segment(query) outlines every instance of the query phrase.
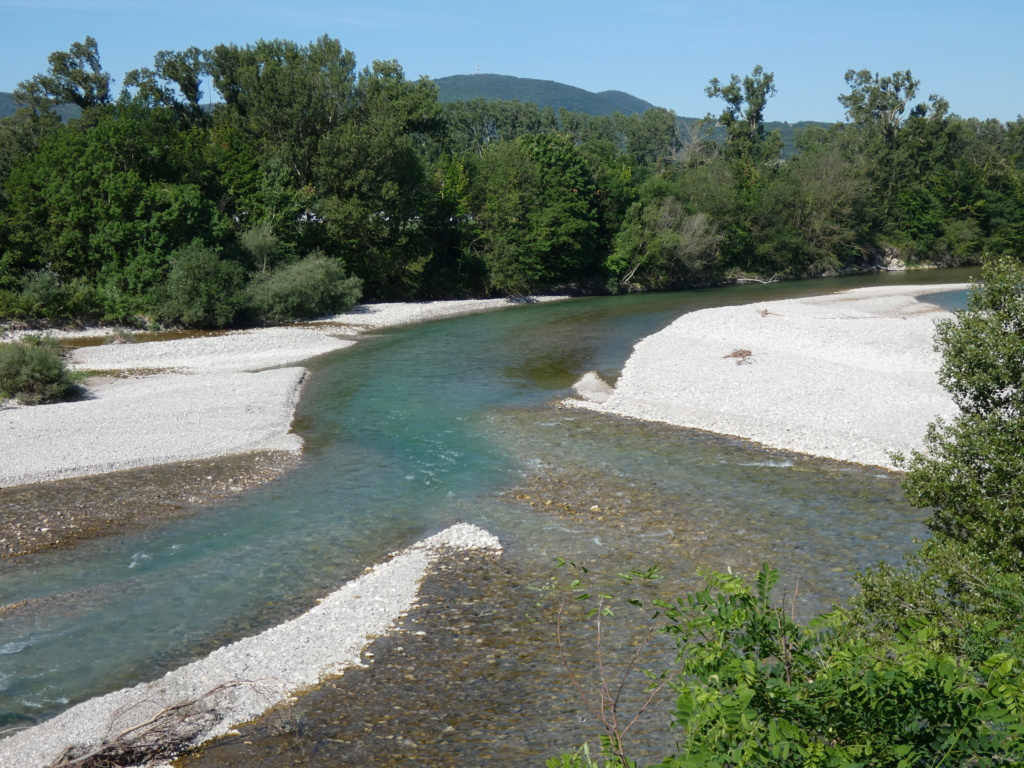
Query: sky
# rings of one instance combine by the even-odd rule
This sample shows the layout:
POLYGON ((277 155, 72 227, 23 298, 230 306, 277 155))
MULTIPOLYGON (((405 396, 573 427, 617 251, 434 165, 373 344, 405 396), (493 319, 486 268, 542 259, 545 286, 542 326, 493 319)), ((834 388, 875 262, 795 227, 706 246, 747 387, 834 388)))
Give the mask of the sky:
POLYGON ((0 91, 12 91, 18 83, 47 70, 47 55, 91 36, 97 39, 102 65, 120 83, 125 71, 151 65, 156 52, 278 38, 307 43, 326 33, 354 53, 360 68, 377 59, 396 59, 409 77, 488 73, 558 81, 592 91, 621 90, 688 117, 721 111, 722 103, 705 97, 708 80, 748 74, 758 64, 774 74, 777 92, 766 108, 765 119, 792 122, 803 120, 838 121, 845 118, 836 97, 848 91, 843 78, 849 68, 887 74, 909 68, 920 83, 918 100, 935 93, 949 100, 952 111, 962 116, 1014 121, 1024 110, 1024 5, 1020 0, 862 0, 850 3, 830 0, 732 0, 725 2, 678 0, 587 0, 397 0, 352 2, 339 0, 0 0, 0 91))

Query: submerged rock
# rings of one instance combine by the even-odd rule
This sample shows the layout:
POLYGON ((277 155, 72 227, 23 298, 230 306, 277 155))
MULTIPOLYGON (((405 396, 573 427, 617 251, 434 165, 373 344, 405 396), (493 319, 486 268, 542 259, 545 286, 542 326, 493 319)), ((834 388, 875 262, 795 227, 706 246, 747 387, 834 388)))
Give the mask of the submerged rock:
POLYGON ((580 397, 591 402, 598 403, 605 403, 613 393, 614 389, 595 372, 593 371, 587 373, 578 381, 572 387, 580 397))

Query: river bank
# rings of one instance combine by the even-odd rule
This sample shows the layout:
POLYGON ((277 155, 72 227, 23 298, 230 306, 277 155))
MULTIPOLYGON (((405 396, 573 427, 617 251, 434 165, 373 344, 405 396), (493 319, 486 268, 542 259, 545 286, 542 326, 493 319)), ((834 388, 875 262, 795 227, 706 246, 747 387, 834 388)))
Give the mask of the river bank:
POLYGON ((498 555, 502 546, 496 537, 475 526, 460 523, 395 554, 323 599, 317 606, 293 620, 221 648, 206 657, 172 671, 157 680, 85 701, 55 718, 0 741, 0 764, 25 768, 43 768, 64 759, 82 757, 96 751, 98 761, 105 755, 131 755, 131 761, 169 756, 225 734, 329 676, 338 677, 351 667, 365 665, 363 654, 376 636, 392 633, 415 604, 422 581, 441 559, 453 555, 498 555))
MULTIPOLYGON (((523 587, 547 582, 556 555, 612 572, 659 562, 672 564, 674 590, 699 568, 743 570, 766 559, 799 576, 801 602, 810 597, 815 609, 845 595, 846 573, 880 559, 893 564, 917 530, 915 513, 901 505, 895 476, 794 456, 766 453, 746 442, 683 429, 549 406, 585 370, 616 376, 637 339, 654 333, 682 314, 724 301, 749 303, 816 287, 805 285, 568 302, 521 313, 492 313, 457 323, 431 324, 367 341, 315 367, 298 413, 309 448, 299 467, 262 492, 242 496, 184 522, 33 559, 6 575, 7 603, 36 597, 36 607, 5 616, 4 697, 11 726, 55 716, 72 702, 150 680, 238 639, 286 621, 391 552, 462 519, 500 535, 508 554, 426 592, 434 619, 410 613, 407 632, 373 649, 375 664, 323 687, 342 698, 322 701, 323 725, 313 725, 306 700, 270 716, 266 727, 294 726, 294 753, 260 761, 252 755, 260 743, 248 728, 230 739, 243 751, 218 765, 400 765, 413 757, 424 765, 483 764, 498 758, 533 764, 592 733, 565 681, 549 631, 554 622, 538 617, 537 595, 523 587), (552 514, 563 502, 577 511, 552 514)), ((588 642, 572 642, 586 661, 588 642)), ((278 742, 262 748, 265 755, 286 746, 278 742)))
POLYGON ((942 357, 932 347, 935 322, 954 315, 919 299, 922 294, 967 288, 966 284, 948 285, 862 288, 829 295, 703 310, 685 315, 660 332, 638 342, 613 390, 588 373, 576 386, 581 398, 567 403, 608 413, 741 437, 775 448, 894 470, 892 453, 921 450, 928 423, 956 413, 951 396, 939 385, 937 373, 942 357))
MULTIPOLYGON (((294 364, 351 346, 364 333, 402 325, 565 297, 517 300, 502 299, 361 305, 348 312, 303 325, 214 334, 131 343, 79 346, 70 353, 70 368, 90 375, 80 401, 39 406, 0 405, 0 493, 6 513, 0 536, 0 558, 71 545, 76 541, 122 530, 135 519, 181 515, 183 506, 212 501, 272 480, 295 463, 302 449, 302 440, 290 428, 308 370, 294 364), (21 503, 19 489, 29 485, 165 466, 173 482, 158 481, 156 486, 173 486, 156 493, 128 494, 114 504, 102 498, 96 504, 52 505, 40 510, 38 503, 21 503)), ((114 328, 46 332, 67 343, 114 334, 114 328)), ((15 340, 33 332, 7 328, 0 341, 15 340)), ((127 485, 153 486, 146 477, 126 478, 127 485)))

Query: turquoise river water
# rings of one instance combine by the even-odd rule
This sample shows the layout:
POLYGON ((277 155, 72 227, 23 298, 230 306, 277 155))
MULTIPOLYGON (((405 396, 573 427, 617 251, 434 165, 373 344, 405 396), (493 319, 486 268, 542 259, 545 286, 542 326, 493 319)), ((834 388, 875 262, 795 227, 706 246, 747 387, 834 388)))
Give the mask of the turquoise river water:
MULTIPOLYGON (((963 282, 965 270, 921 272, 660 294, 576 299, 439 321, 375 334, 351 348, 313 361, 294 427, 307 443, 301 465, 274 483, 145 533, 85 542, 72 551, 41 554, 0 575, 0 605, 41 597, 38 608, 0 619, 0 724, 23 724, 44 719, 86 698, 154 677, 217 646, 295 615, 387 554, 459 520, 476 523, 499 535, 507 549, 499 565, 440 577, 433 587, 435 608, 456 593, 475 618, 466 619, 479 648, 481 616, 494 635, 483 644, 494 652, 480 659, 515 687, 487 686, 500 702, 474 707, 508 724, 498 742, 530 745, 520 758, 528 763, 591 732, 579 717, 531 714, 523 698, 536 701, 559 680, 556 662, 523 672, 553 647, 549 622, 529 588, 547 582, 556 556, 589 563, 597 574, 661 563, 672 576, 668 590, 692 586, 698 567, 750 573, 764 560, 780 567, 798 592, 797 609, 807 616, 850 594, 852 572, 881 560, 895 564, 923 531, 923 513, 904 504, 895 476, 878 470, 771 451, 735 439, 555 407, 577 378, 591 369, 614 381, 636 341, 694 309, 819 294, 852 286, 963 282)), ((343 750, 357 764, 385 765, 382 754, 396 755, 394 739, 437 725, 444 738, 420 738, 420 764, 454 764, 456 755, 483 760, 495 743, 494 729, 440 726, 457 698, 471 689, 455 672, 459 647, 442 646, 422 652, 417 663, 440 673, 429 726, 406 723, 377 752, 352 749, 356 736, 316 736, 313 741, 343 750)), ((322 765, 349 764, 326 746, 322 765)), ((304 762, 290 756, 252 765, 304 762)), ((277 742, 266 753, 293 755, 277 742)), ((422 622, 444 622, 424 608, 422 622)), ((381 690, 387 676, 362 683, 381 690)), ((380 706, 401 708, 384 694, 380 706)))

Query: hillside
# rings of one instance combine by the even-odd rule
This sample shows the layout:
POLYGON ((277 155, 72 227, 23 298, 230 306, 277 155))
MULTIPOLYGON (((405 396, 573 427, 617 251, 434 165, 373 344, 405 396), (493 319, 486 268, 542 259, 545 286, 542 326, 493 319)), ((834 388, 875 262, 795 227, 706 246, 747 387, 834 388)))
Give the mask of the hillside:
MULTIPOLYGON (((439 87, 439 102, 467 101, 475 99, 515 101, 535 104, 540 107, 562 108, 591 115, 608 116, 616 112, 628 115, 643 112, 654 107, 651 103, 621 91, 606 91, 594 93, 558 82, 492 74, 458 75, 433 79, 439 87)), ((831 124, 809 121, 790 123, 770 121, 765 123, 767 133, 778 129, 784 144, 783 157, 791 156, 795 151, 795 137, 800 129, 813 125, 827 127, 831 124)), ((687 135, 684 125, 694 122, 699 118, 679 116, 678 120, 683 137, 687 135)), ((718 128, 711 133, 717 140, 724 140, 724 130, 718 128)), ((709 104, 709 108, 716 109, 716 104, 709 104)))
MULTIPOLYGON (((15 101, 12 93, 4 92, 0 92, 0 119, 13 115, 19 107, 15 101)), ((63 120, 68 120, 78 116, 80 113, 79 107, 72 105, 59 105, 56 110, 63 120)))
POLYGON ((590 92, 583 89, 551 81, 492 74, 458 75, 434 79, 439 87, 439 102, 467 101, 475 99, 517 101, 555 109, 563 107, 569 110, 594 115, 609 116, 616 112, 627 114, 641 113, 655 106, 630 94, 619 91, 590 92))

